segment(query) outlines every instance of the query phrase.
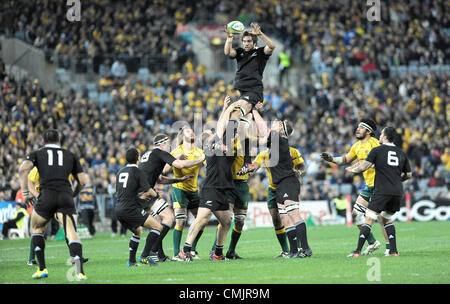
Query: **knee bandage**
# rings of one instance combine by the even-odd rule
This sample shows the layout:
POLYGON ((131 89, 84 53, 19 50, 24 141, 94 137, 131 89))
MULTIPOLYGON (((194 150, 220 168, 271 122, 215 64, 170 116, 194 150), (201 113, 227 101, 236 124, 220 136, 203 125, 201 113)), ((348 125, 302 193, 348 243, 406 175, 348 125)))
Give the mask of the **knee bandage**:
POLYGON ((186 220, 187 216, 187 214, 183 213, 179 213, 181 214, 178 214, 175 216, 176 220, 186 220))
POLYGON ((378 217, 376 213, 372 212, 366 212, 366 217, 368 217, 374 220, 375 221, 376 221, 378 217))
POLYGON ((154 216, 158 215, 162 212, 168 207, 169 207, 168 203, 163 200, 159 199, 158 199, 152 207, 151 210, 151 215, 154 216))
POLYGON ((368 208, 358 203, 355 203, 353 209, 356 214, 355 223, 356 225, 360 225, 366 222, 365 221, 366 209, 368 208))

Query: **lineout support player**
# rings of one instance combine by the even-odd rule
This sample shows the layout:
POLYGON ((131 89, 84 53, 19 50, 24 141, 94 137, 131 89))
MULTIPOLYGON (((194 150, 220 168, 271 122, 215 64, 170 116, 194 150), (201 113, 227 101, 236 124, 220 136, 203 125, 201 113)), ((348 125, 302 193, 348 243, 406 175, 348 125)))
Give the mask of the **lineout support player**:
MULTIPOLYGON (((161 223, 143 209, 147 206, 142 205, 140 200, 145 200, 151 197, 157 198, 157 193, 150 187, 142 170, 138 168, 139 153, 136 148, 132 147, 126 151, 126 166, 121 169, 117 174, 116 190, 118 202, 116 206, 116 215, 121 224, 130 230, 133 234, 129 242, 129 260, 126 267, 137 266, 136 258, 136 254, 144 227, 153 230, 161 231, 163 229, 161 223)), ((152 259, 148 259, 147 264, 153 266, 157 265, 152 259)))
POLYGON ((26 204, 28 204, 34 199, 28 188, 28 176, 33 166, 36 166, 40 175, 40 195, 34 207, 31 220, 32 230, 32 240, 39 266, 37 272, 33 274, 32 278, 39 279, 48 277, 48 272, 45 262, 45 247, 44 230, 47 224, 54 215, 63 226, 66 238, 68 242, 70 254, 75 262, 76 268, 76 280, 83 280, 87 279, 83 269, 83 264, 82 245, 76 231, 76 215, 77 213, 73 199, 89 181, 87 174, 83 172, 82 168, 78 159, 70 152, 60 147, 60 138, 57 130, 49 129, 44 132, 43 139, 44 147, 29 154, 20 166, 19 171, 20 182, 26 204), (73 192, 69 180, 70 173, 74 176, 78 183, 77 188, 73 192))
MULTIPOLYGON (((363 118, 358 125, 355 134, 358 141, 353 144, 349 152, 345 155, 338 157, 334 157, 324 151, 321 155, 321 158, 329 162, 339 165, 344 165, 352 163, 355 159, 359 162, 365 160, 372 149, 380 145, 379 141, 374 137, 376 129, 376 122, 369 118, 363 118)), ((359 195, 356 201, 352 211, 356 224, 359 229, 364 222, 365 212, 373 192, 374 187, 375 169, 370 168, 362 173, 366 184, 366 186, 359 195)), ((376 240, 372 233, 370 233, 368 241, 369 244, 363 254, 365 255, 370 254, 381 246, 380 242, 376 240)), ((388 252, 389 242, 380 217, 380 224, 382 232, 386 241, 386 250, 388 252)))
MULTIPOLYGON (((200 195, 200 202, 197 216, 194 221, 189 230, 186 241, 180 254, 184 261, 191 262, 193 258, 191 254, 192 244, 198 234, 207 224, 213 213, 221 224, 217 232, 217 238, 215 252, 211 260, 224 260, 223 252, 223 248, 226 237, 231 224, 231 220, 226 192, 234 187, 231 171, 231 166, 234 159, 233 150, 233 146, 223 146, 222 139, 225 133, 231 112, 235 110, 238 105, 232 104, 220 117, 217 124, 217 129, 215 134, 211 131, 205 131, 202 135, 202 141, 206 157, 206 176, 202 184, 200 195)), ((228 100, 229 96, 225 98, 228 100)))
MULTIPOLYGON (((249 195, 248 178, 248 174, 240 176, 236 174, 241 168, 242 166, 251 162, 250 150, 252 145, 256 146, 256 142, 257 138, 251 135, 252 131, 251 127, 248 121, 240 120, 238 124, 236 125, 231 124, 231 120, 228 124, 227 132, 235 137, 228 144, 233 145, 235 157, 232 164, 231 169, 234 186, 234 188, 226 191, 227 199, 234 216, 234 225, 232 228, 231 238, 227 252, 225 256, 228 259, 242 259, 236 252, 236 248, 242 233, 247 214, 249 195), (233 128, 237 126, 237 130, 233 128)), ((225 98, 222 111, 221 116, 226 112, 230 104, 230 98, 225 98)), ((210 260, 213 260, 215 251, 217 238, 215 239, 210 254, 210 260)))
MULTIPOLYGON (((281 204, 285 207, 289 220, 291 226, 287 227, 286 232, 290 245, 290 251, 286 258, 307 257, 312 256, 312 251, 309 246, 307 239, 306 224, 300 213, 298 200, 300 192, 300 183, 293 168, 293 163, 290 151, 288 136, 292 134, 293 130, 291 123, 286 121, 275 120, 269 129, 262 118, 255 109, 253 113, 261 138, 260 143, 262 144, 267 143, 269 150, 270 160, 269 165, 272 175, 273 182, 276 187, 276 191, 275 195, 277 204, 281 204), (297 245, 297 239, 300 239, 301 246, 302 250, 299 251, 297 245)), ((238 174, 244 174, 255 171, 260 166, 254 162, 245 166, 240 170, 238 174)))
POLYGON ((257 108, 261 107, 263 103, 263 91, 264 87, 262 82, 264 69, 269 58, 273 52, 276 46, 274 42, 262 32, 259 25, 251 23, 252 31, 245 31, 242 35, 242 40, 243 48, 239 47, 236 49, 232 48, 233 34, 226 31, 227 37, 224 47, 224 54, 230 58, 236 59, 238 68, 236 74, 234 84, 234 89, 238 90, 240 95, 237 101, 239 112, 232 113, 231 118, 238 119, 241 115, 245 116, 250 113, 254 107, 258 104, 257 108), (257 48, 258 36, 262 39, 266 45, 262 48, 257 48))
MULTIPOLYGON (((291 223, 285 208, 281 205, 278 205, 276 199, 276 186, 272 180, 272 174, 269 165, 270 157, 268 148, 259 153, 256 157, 253 164, 256 166, 255 171, 260 167, 265 167, 267 170, 269 180, 267 202, 268 209, 271 216, 277 239, 283 251, 276 257, 285 257, 288 255, 289 247, 286 241, 286 232, 285 227, 291 227, 295 223, 291 223)), ((290 147, 290 153, 293 165, 293 170, 299 182, 306 173, 306 165, 300 151, 293 147, 290 147)), ((296 246, 301 247, 299 238, 296 246)))
POLYGON ((365 221, 360 230, 357 247, 357 249, 347 257, 359 257, 363 246, 369 235, 373 224, 381 214, 385 230, 388 235, 390 245, 389 256, 398 256, 396 240, 396 231, 391 219, 393 214, 400 210, 400 204, 404 195, 402 182, 412 177, 411 168, 406 155, 400 148, 395 146, 393 143, 398 134, 393 127, 387 127, 382 130, 380 137, 380 141, 382 145, 371 150, 366 160, 360 163, 354 168, 349 167, 345 169, 352 173, 359 173, 364 171, 373 166, 375 167, 375 186, 374 193, 369 203, 366 213, 365 221))

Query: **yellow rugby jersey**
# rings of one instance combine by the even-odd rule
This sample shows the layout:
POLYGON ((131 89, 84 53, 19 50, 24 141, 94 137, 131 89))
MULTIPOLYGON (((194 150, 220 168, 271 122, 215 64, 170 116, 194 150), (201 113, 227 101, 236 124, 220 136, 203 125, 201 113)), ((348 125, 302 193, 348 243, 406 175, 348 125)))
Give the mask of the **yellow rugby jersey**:
POLYGON ((28 179, 30 179, 34 184, 35 188, 37 192, 40 192, 39 174, 37 167, 33 167, 33 169, 29 172, 28 179))
MULTIPOLYGON (((277 187, 273 184, 272 179, 270 168, 268 167, 269 163, 269 149, 266 149, 258 154, 254 162, 259 164, 258 165, 262 167, 266 167, 268 173, 269 185, 270 189, 274 189, 277 187)), ((302 157, 301 153, 296 148, 290 147, 290 153, 292 158, 293 164, 293 169, 294 171, 296 166, 301 164, 304 163, 304 159, 302 157)))
MULTIPOLYGON (((190 180, 173 184, 173 187, 186 191, 197 191, 198 189, 197 181, 200 168, 202 164, 199 164, 190 168, 186 168, 180 169, 173 167, 173 172, 175 177, 179 178, 183 176, 192 174, 195 177, 190 180)), ((175 157, 182 154, 186 155, 188 160, 197 159, 201 158, 204 153, 202 149, 194 146, 191 151, 185 150, 182 143, 176 149, 171 152, 171 155, 175 157)))
MULTIPOLYGON (((375 147, 380 146, 379 140, 371 136, 368 141, 364 143, 360 140, 353 144, 350 151, 347 155, 348 158, 352 159, 356 158, 358 162, 366 159, 371 150, 375 147)), ((373 187, 374 185, 375 173, 375 169, 371 168, 363 172, 363 176, 368 187, 373 187)))

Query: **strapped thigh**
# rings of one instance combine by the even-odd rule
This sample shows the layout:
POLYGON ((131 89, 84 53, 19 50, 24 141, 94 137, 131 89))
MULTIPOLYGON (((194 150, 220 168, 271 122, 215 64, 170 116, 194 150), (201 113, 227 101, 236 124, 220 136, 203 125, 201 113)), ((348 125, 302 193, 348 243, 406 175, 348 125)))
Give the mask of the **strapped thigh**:
POLYGON ((158 215, 162 212, 167 208, 169 207, 168 203, 164 200, 160 198, 158 198, 154 203, 151 208, 151 215, 154 216, 158 215))
POLYGON ((63 228, 66 240, 67 241, 68 241, 67 236, 67 217, 65 216, 68 216, 72 221, 73 227, 75 232, 77 232, 77 228, 75 222, 75 220, 72 214, 61 212, 63 220, 63 228))

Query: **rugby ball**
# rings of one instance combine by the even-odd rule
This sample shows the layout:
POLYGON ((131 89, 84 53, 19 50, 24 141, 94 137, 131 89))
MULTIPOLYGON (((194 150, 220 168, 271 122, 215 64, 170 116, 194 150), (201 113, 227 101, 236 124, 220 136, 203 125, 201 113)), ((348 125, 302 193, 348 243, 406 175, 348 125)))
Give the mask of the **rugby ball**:
POLYGON ((227 31, 230 33, 236 34, 240 34, 240 33, 244 32, 245 28, 242 22, 238 21, 232 21, 227 24, 227 31))

